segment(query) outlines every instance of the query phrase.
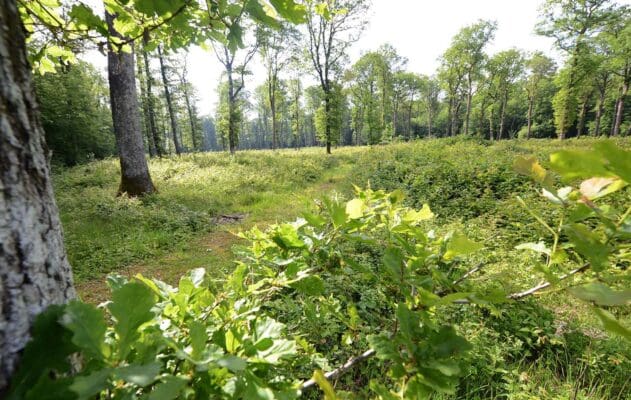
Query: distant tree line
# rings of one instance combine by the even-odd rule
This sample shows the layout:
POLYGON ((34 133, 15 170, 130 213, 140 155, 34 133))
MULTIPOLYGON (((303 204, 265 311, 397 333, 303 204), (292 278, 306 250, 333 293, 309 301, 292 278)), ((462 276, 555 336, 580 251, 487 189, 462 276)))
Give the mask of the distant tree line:
MULTIPOLYGON (((537 33, 553 38, 565 61, 560 65, 541 51, 527 52, 513 48, 490 55, 486 50, 496 35, 496 22, 482 20, 461 29, 440 58, 440 65, 436 73, 430 76, 408 72, 408 61, 389 43, 363 54, 354 64, 345 69, 346 59, 337 53, 329 65, 324 60, 328 53, 321 29, 324 17, 312 14, 305 32, 274 31, 271 45, 269 35, 251 46, 259 46, 264 60, 282 51, 281 59, 293 61, 280 66, 284 78, 279 78, 279 66, 266 63, 268 70, 268 79, 250 94, 245 91, 239 99, 240 148, 263 148, 294 147, 332 144, 357 145, 386 143, 396 140, 459 135, 473 135, 488 139, 571 137, 631 134, 631 114, 628 93, 631 76, 631 12, 628 7, 601 0, 548 0, 543 5, 537 33), (311 72, 320 83, 303 89, 299 74, 311 72), (273 43, 299 43, 291 48, 307 49, 303 52, 288 53, 290 46, 286 45, 275 50, 273 43)), ((330 10, 344 10, 329 16, 325 23, 351 34, 344 39, 336 38, 334 51, 343 52, 358 36, 362 26, 352 19, 361 17, 365 11, 362 1, 337 1, 330 10)), ((220 83, 218 121, 223 120, 225 99, 220 83)), ((224 124, 218 124, 219 136, 223 135, 224 124)), ((335 29, 325 29, 325 34, 336 33, 335 29)))

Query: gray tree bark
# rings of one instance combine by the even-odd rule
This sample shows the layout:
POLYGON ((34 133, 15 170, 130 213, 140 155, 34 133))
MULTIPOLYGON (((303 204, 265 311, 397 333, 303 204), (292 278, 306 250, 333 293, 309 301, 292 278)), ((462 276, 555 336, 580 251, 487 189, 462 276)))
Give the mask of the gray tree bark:
POLYGON ((165 153, 162 143, 162 139, 158 133, 155 109, 155 101, 152 88, 154 80, 152 76, 147 52, 143 49, 142 53, 143 57, 147 94, 147 106, 149 114, 149 126, 156 148, 157 155, 160 157, 165 153))
POLYGON ((166 101, 171 124, 172 133, 176 154, 180 155, 183 151, 182 146, 178 134, 178 127, 174 109, 173 107, 171 95, 166 74, 166 69, 164 63, 161 47, 158 45, 158 53, 162 78, 163 82, 166 101))
MULTIPOLYGON (((131 196, 140 196, 153 193, 155 189, 149 173, 147 161, 145 157, 140 115, 136 87, 133 48, 132 44, 132 53, 126 53, 122 51, 117 52, 112 47, 111 43, 108 43, 108 73, 110 92, 110 98, 113 122, 121 169, 121 182, 118 193, 126 193, 131 196)), ((113 27, 114 16, 106 12, 106 20, 111 34, 120 37, 113 27)))
POLYGON ((47 150, 32 83, 30 69, 26 56, 23 29, 15 0, 0 0, 0 399, 5 394, 11 375, 15 371, 22 350, 29 339, 29 330, 36 315, 52 304, 64 303, 75 297, 71 269, 64 250, 63 236, 50 178, 47 150))

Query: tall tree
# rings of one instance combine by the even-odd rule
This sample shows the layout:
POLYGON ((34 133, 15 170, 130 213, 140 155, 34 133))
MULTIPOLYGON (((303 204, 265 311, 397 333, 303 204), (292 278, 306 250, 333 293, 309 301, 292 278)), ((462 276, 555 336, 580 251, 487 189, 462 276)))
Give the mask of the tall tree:
POLYGON ((147 91, 147 88, 144 68, 142 63, 138 61, 137 63, 137 75, 140 87, 140 99, 142 114, 143 129, 145 133, 146 142, 150 157, 155 157, 157 153, 156 143, 152 131, 152 125, 150 109, 149 95, 147 91))
POLYGON ((145 81, 146 94, 146 98, 145 102, 147 123, 150 133, 153 138, 153 142, 155 145, 156 153, 159 157, 163 156, 165 152, 164 150, 163 141, 158 131, 156 116, 156 103, 153 91, 154 82, 153 74, 150 67, 149 55, 146 49, 147 40, 145 38, 141 51, 143 60, 140 64, 143 69, 145 81))
POLYGON ((565 73, 562 79, 559 79, 560 89, 555 98, 554 106, 558 137, 564 140, 577 115, 575 111, 577 100, 577 86, 579 82, 579 65, 582 59, 587 53, 589 42, 606 24, 611 18, 614 5, 613 0, 546 0, 542 8, 542 14, 537 29, 538 33, 555 39, 556 46, 567 54, 569 62, 565 69, 565 73))
POLYGON ((438 113, 440 106, 440 84, 435 77, 421 76, 421 103, 423 104, 427 118, 428 137, 433 137, 433 125, 435 117, 438 113))
POLYGON ((493 79, 492 83, 498 104, 497 107, 499 114, 499 125, 497 139, 502 139, 505 129, 507 110, 510 95, 514 89, 514 85, 519 78, 523 73, 523 56, 519 50, 512 49, 497 53, 489 62, 489 68, 492 72, 493 79))
POLYGON ((288 66, 292 59, 297 47, 298 31, 294 28, 284 23, 280 28, 275 29, 271 28, 259 30, 259 50, 266 69, 267 100, 268 100, 271 113, 272 137, 272 148, 275 149, 279 147, 279 130, 277 114, 278 109, 277 100, 277 94, 279 90, 279 73, 288 66))
POLYGON ((194 90, 193 86, 188 81, 187 74, 188 76, 188 58, 185 56, 182 63, 182 66, 179 72, 180 87, 183 94, 190 127, 191 139, 192 146, 194 151, 198 150, 199 145, 198 140, 198 124, 197 109, 195 105, 194 90))
MULTIPOLYGON (((225 94, 227 102, 227 139, 230 153, 233 154, 237 151, 239 125, 241 121, 239 117, 238 102, 242 91, 245 87, 245 77, 248 65, 256 53, 258 48, 258 39, 251 43, 244 49, 239 49, 235 46, 228 44, 220 44, 214 45, 215 55, 224 68, 227 81, 227 88, 225 94)), ((237 18, 234 22, 239 22, 237 18)))
MULTIPOLYGON (((126 193, 130 196, 139 196, 153 193, 155 188, 151 179, 145 154, 137 96, 134 64, 133 43, 130 44, 131 53, 120 49, 116 49, 112 43, 108 41, 108 75, 110 90, 110 99, 114 129, 120 161, 121 173, 121 182, 119 188, 119 193, 126 193)), ((114 29, 114 15, 106 11, 106 19, 110 35, 124 41, 127 40, 114 29)))
POLYGON ((556 69, 555 62, 538 50, 532 54, 526 62, 527 76, 524 87, 526 91, 528 99, 527 128, 527 133, 526 138, 530 138, 532 134, 532 126, 534 109, 544 85, 545 80, 550 80, 556 69))
POLYGON ((320 137, 325 142, 327 155, 331 153, 331 145, 336 140, 334 133, 337 115, 337 110, 333 110, 333 103, 337 100, 334 92, 349 48, 356 41, 364 28, 364 23, 366 12, 369 6, 369 0, 307 0, 307 23, 309 56, 319 83, 324 95, 323 120, 324 125, 320 137))
POLYGON ((164 92, 171 128, 171 132, 174 144, 176 154, 180 155, 183 151, 183 147, 179 135, 179 129, 176 112, 175 111, 170 84, 168 77, 167 67, 164 58, 162 46, 158 46, 157 50, 164 92))
POLYGON ((462 29, 453 39, 452 43, 457 59, 453 61, 460 65, 464 73, 464 82, 466 89, 466 105, 464 125, 464 134, 469 135, 470 118, 472 105, 472 99, 476 89, 476 85, 481 76, 482 68, 486 58, 484 50, 486 46, 494 37, 497 26, 497 22, 480 20, 476 23, 462 29))
POLYGON ((631 83, 631 16, 631 8, 627 7, 622 7, 616 11, 615 17, 608 26, 605 36, 607 39, 611 52, 609 56, 610 65, 612 73, 618 78, 619 84, 619 94, 616 100, 615 117, 612 131, 612 135, 617 136, 620 134, 624 111, 624 106, 629 90, 631 83))
POLYGON ((58 211, 53 194, 43 128, 39 116, 25 44, 24 31, 15 0, 0 0, 0 117, 0 218, 0 337, 0 398, 4 398, 9 381, 18 364, 23 349, 30 337, 30 327, 37 314, 52 304, 64 303, 75 297, 71 269, 66 256, 58 211))

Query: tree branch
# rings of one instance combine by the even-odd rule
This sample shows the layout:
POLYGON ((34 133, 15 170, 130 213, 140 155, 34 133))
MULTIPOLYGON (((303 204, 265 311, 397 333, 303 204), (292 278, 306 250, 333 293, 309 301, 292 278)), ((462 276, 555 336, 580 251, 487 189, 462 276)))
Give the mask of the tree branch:
MULTIPOLYGON (((360 355, 349 359, 346 363, 334 370, 324 374, 325 378, 329 380, 334 379, 340 376, 352 368, 357 364, 375 355, 377 351, 370 349, 360 355)), ((315 380, 309 379, 303 383, 300 387, 301 390, 305 390, 310 388, 316 385, 315 380)))

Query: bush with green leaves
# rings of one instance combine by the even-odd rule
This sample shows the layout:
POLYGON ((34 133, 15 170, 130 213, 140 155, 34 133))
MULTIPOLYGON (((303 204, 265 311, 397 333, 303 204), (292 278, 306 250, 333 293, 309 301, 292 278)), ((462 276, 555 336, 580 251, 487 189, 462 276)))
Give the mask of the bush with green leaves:
MULTIPOLYGON (((552 155, 551 166, 567 179, 591 177, 577 189, 554 190, 550 176, 533 158, 519 158, 514 166, 544 186, 543 195, 564 212, 541 216, 529 208, 529 214, 548 230, 553 240, 524 244, 519 247, 542 255, 536 266, 548 282, 512 294, 494 285, 476 285, 468 279, 482 267, 471 265, 469 257, 483 248, 459 231, 440 234, 428 205, 415 209, 404 206, 403 193, 356 189, 356 197, 347 202, 337 196, 319 201, 317 213, 307 213, 292 223, 275 224, 263 231, 255 228, 240 235, 249 242, 237 254, 236 269, 229 275, 218 278, 205 275, 203 268, 189 272, 175 287, 139 276, 130 280, 114 276, 109 279, 112 299, 98 307, 78 302, 52 307, 38 318, 8 399, 66 398, 71 399, 283 399, 320 397, 314 386, 321 388, 326 399, 351 398, 412 399, 458 395, 462 378, 488 373, 481 361, 488 357, 520 359, 527 352, 533 359, 558 350, 551 320, 546 312, 534 313, 532 308, 510 311, 511 303, 548 288, 567 289, 572 295, 591 304, 607 331, 629 338, 628 329, 613 314, 623 314, 629 301, 628 278, 630 212, 603 202, 612 193, 628 189, 630 153, 604 141, 592 151, 565 151, 552 155), (462 315, 463 306, 488 315, 488 334, 504 344, 480 355, 475 332, 481 328, 462 315), (561 220, 553 229, 546 218, 561 215, 561 220), (503 309, 512 317, 501 319, 503 309), (335 391, 329 380, 336 381, 335 391)), ((495 372, 505 387, 519 385, 519 380, 497 368, 495 372)))

